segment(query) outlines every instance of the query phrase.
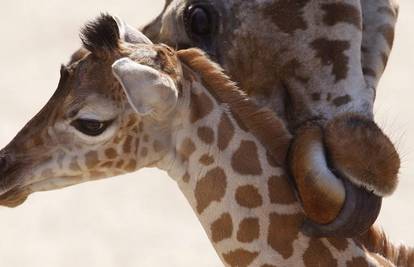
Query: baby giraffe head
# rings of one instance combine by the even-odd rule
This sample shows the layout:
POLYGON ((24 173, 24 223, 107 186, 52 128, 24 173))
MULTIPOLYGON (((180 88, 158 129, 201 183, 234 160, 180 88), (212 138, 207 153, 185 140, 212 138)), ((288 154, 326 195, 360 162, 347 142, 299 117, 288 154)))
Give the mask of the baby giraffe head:
POLYGON ((13 207, 23 203, 29 194, 38 191, 52 190, 84 182, 118 175, 156 164, 165 155, 169 142, 169 130, 173 122, 171 118, 178 101, 180 82, 180 66, 173 50, 164 45, 154 45, 142 34, 118 19, 108 15, 102 15, 96 20, 86 25, 81 33, 83 48, 73 55, 70 64, 61 67, 61 77, 57 90, 46 105, 0 153, 0 204, 13 207))

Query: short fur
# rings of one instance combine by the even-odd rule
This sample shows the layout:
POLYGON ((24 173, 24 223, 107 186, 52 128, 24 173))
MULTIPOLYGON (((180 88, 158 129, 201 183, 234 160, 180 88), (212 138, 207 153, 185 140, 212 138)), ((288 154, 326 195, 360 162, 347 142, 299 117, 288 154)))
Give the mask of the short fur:
POLYGON ((282 121, 276 117, 275 113, 268 109, 260 107, 253 103, 224 73, 220 66, 208 59, 205 53, 198 49, 182 50, 177 53, 179 59, 202 77, 204 84, 211 94, 220 102, 228 104, 233 114, 237 114, 240 116, 237 119, 240 127, 245 130, 249 131, 257 137, 263 145, 267 147, 269 152, 280 166, 284 166, 288 148, 291 140, 291 136, 282 121))

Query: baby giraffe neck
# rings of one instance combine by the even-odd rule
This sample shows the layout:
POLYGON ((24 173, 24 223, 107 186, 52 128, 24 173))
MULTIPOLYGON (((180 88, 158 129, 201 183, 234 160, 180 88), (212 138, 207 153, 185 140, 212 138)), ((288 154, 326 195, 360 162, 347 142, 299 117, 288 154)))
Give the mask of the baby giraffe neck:
POLYGON ((264 267, 281 266, 346 266, 356 259, 370 266, 364 251, 351 240, 341 239, 313 239, 304 235, 300 230, 303 219, 302 210, 295 197, 284 170, 283 161, 290 140, 290 136, 280 121, 266 110, 260 110, 250 101, 246 99, 218 68, 201 54, 197 56, 198 50, 187 50, 180 58, 183 62, 184 78, 182 92, 186 101, 181 106, 181 125, 173 137, 174 150, 168 160, 164 160, 164 167, 177 182, 193 208, 222 261, 227 266, 247 267, 252 266, 264 267))

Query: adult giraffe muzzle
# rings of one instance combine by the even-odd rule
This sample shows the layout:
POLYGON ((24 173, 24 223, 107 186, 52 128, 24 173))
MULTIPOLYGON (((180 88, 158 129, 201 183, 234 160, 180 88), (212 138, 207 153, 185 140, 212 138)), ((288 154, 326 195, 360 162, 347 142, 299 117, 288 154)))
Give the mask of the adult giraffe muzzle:
POLYGON ((221 64, 228 73, 259 105, 270 107, 284 120, 295 137, 288 158, 288 162, 297 192, 309 221, 304 226, 309 234, 327 236, 336 235, 353 236, 366 231, 379 215, 382 197, 392 194, 397 185, 400 162, 398 154, 390 140, 374 122, 373 109, 376 87, 386 65, 394 37, 394 27, 399 9, 394 1, 389 0, 373 1, 347 0, 342 2, 311 0, 298 1, 188 0, 167 0, 163 11, 154 21, 142 28, 144 33, 155 42, 163 42, 177 48, 198 47, 206 51, 214 59, 221 64))

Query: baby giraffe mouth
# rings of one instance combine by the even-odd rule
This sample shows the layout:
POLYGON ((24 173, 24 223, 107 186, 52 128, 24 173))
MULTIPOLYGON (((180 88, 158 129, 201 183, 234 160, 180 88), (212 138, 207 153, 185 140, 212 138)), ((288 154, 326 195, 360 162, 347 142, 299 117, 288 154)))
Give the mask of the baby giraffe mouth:
POLYGON ((7 190, 0 194, 0 206, 12 208, 19 206, 25 202, 30 194, 37 192, 53 190, 77 184, 82 182, 74 177, 60 177, 58 178, 49 178, 37 181, 23 186, 21 185, 16 185, 11 187, 7 190))
POLYGON ((30 194, 30 191, 26 189, 19 188, 18 186, 7 191, 1 195, 0 196, 0 206, 4 206, 6 207, 13 208, 19 206, 24 203, 30 194))

